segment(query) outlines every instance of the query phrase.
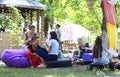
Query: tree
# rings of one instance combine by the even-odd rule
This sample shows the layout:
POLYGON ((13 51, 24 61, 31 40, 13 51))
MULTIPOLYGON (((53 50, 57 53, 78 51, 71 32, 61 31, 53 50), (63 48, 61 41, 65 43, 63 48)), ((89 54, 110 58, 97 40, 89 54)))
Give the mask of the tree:
MULTIPOLYGON (((66 19, 67 20, 72 23, 76 24, 80 24, 81 25, 89 30, 90 30, 94 32, 98 35, 102 34, 101 33, 102 17, 102 11, 101 4, 101 0, 61 0, 63 1, 59 0, 38 0, 38 1, 43 3, 50 7, 50 10, 49 11, 45 11, 45 19, 46 17, 48 21, 49 22, 47 23, 52 25, 53 21, 56 20, 57 20, 63 23, 66 23, 66 19)), ((118 0, 117 11, 117 14, 118 26, 120 26, 119 23, 120 25, 120 18, 119 13, 120 15, 120 10, 118 10, 118 9, 120 6, 120 1, 118 0)))
POLYGON ((23 41, 21 37, 22 36, 22 32, 21 21, 22 23, 24 19, 22 17, 19 10, 18 9, 14 7, 10 7, 12 13, 11 14, 10 19, 10 23, 11 27, 10 25, 11 30, 10 34, 9 38, 10 36, 10 40, 12 43, 12 48, 18 48, 24 45, 23 41))

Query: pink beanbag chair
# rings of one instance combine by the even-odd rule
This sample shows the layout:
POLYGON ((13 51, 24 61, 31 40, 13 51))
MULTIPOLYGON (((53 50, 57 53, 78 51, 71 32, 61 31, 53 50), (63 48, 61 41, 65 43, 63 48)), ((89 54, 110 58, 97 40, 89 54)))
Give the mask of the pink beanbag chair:
POLYGON ((24 48, 22 48, 18 50, 12 49, 4 50, 4 51, 1 56, 1 60, 8 66, 11 67, 22 68, 26 68, 30 67, 30 63, 26 57, 26 55, 25 57, 26 52, 24 48))

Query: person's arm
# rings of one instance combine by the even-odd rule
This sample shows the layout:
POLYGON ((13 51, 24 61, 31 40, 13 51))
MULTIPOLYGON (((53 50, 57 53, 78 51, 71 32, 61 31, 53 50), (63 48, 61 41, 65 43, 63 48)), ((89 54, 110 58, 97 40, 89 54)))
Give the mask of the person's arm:
POLYGON ((41 60, 44 65, 46 65, 45 62, 41 56, 40 58, 41 60))
POLYGON ((52 41, 50 40, 45 43, 45 47, 48 53, 49 52, 51 51, 52 41))
POLYGON ((61 32, 59 28, 58 30, 59 38, 59 40, 61 36, 61 32))
POLYGON ((80 56, 81 51, 79 47, 78 48, 78 55, 76 56, 80 57, 81 55, 80 56))
POLYGON ((46 65, 44 59, 41 57, 37 55, 36 55, 39 59, 40 57, 40 59, 44 65, 46 65))
POLYGON ((107 54, 108 52, 108 57, 111 61, 113 59, 113 55, 112 50, 108 49, 106 46, 102 45, 103 49, 107 54))
POLYGON ((28 55, 28 59, 30 63, 31 67, 32 68, 33 68, 32 61, 30 57, 30 55, 28 55))
POLYGON ((86 45, 85 50, 89 50, 92 51, 92 47, 88 44, 90 43, 86 43, 86 45))
POLYGON ((85 47, 85 50, 89 50, 92 51, 92 47, 85 47))
POLYGON ((81 55, 80 56, 81 51, 79 49, 78 51, 78 55, 76 56, 80 57, 81 55))
POLYGON ((27 44, 30 40, 31 42, 31 38, 27 39, 27 37, 25 33, 24 36, 24 44, 27 44))
POLYGON ((51 48, 46 42, 45 49, 46 47, 47 52, 50 52, 51 48))

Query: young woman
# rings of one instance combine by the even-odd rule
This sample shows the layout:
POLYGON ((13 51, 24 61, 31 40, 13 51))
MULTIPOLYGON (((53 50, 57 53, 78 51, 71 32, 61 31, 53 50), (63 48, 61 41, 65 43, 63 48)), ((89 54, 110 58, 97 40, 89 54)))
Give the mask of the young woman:
POLYGON ((45 45, 45 49, 39 49, 37 52, 37 54, 41 57, 46 61, 56 61, 58 57, 59 51, 59 45, 56 32, 55 31, 51 31, 53 32, 50 32, 49 40, 47 41, 45 45))
POLYGON ((32 44, 28 46, 28 49, 26 53, 26 56, 30 62, 32 68, 33 67, 45 67, 43 59, 40 57, 38 57, 37 53, 36 55, 36 51, 40 48, 42 48, 38 45, 39 41, 39 37, 33 37, 32 40, 32 44))
POLYGON ((33 25, 29 25, 29 31, 25 33, 24 38, 24 43, 27 45, 31 45, 32 43, 32 39, 31 41, 32 38, 37 36, 37 34, 35 32, 35 26, 33 25))
POLYGON ((111 53, 108 51, 106 47, 102 45, 102 38, 99 36, 98 35, 95 41, 95 43, 93 49, 93 53, 94 63, 98 63, 107 64, 110 62, 111 53))

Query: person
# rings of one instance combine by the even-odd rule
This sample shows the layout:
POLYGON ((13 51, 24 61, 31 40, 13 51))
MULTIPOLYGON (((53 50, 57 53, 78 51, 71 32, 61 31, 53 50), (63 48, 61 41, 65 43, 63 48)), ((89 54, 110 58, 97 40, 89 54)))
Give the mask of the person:
POLYGON ((92 53, 92 49, 89 45, 89 43, 84 43, 86 42, 82 39, 84 38, 78 38, 77 42, 78 40, 78 51, 74 51, 73 56, 74 57, 82 58, 84 53, 92 53))
POLYGON ((45 49, 43 48, 44 49, 39 49, 37 52, 38 55, 44 59, 44 61, 57 61, 59 52, 59 45, 56 32, 55 31, 51 31, 49 36, 49 40, 45 43, 45 49))
POLYGON ((93 47, 93 62, 96 63, 106 64, 110 63, 110 60, 112 55, 107 48, 103 45, 102 44, 102 40, 101 36, 97 36, 97 39, 96 37, 95 43, 93 47))
POLYGON ((57 36, 58 41, 60 42, 61 35, 60 26, 58 23, 55 27, 55 29, 57 36))
POLYGON ((32 43, 32 39, 31 41, 32 38, 37 36, 37 33, 35 33, 35 26, 33 25, 29 25, 29 31, 25 33, 24 37, 24 41, 25 45, 31 45, 32 43))
POLYGON ((38 57, 38 55, 36 53, 39 48, 41 48, 38 43, 39 43, 39 37, 33 37, 32 40, 32 44, 27 47, 28 49, 26 53, 26 56, 27 58, 30 62, 32 68, 35 67, 46 67, 46 66, 42 58, 40 57, 38 57))
POLYGON ((59 48, 62 52, 62 43, 64 42, 61 42, 61 32, 60 27, 61 27, 58 23, 55 27, 55 31, 57 35, 57 37, 59 44, 59 48))

